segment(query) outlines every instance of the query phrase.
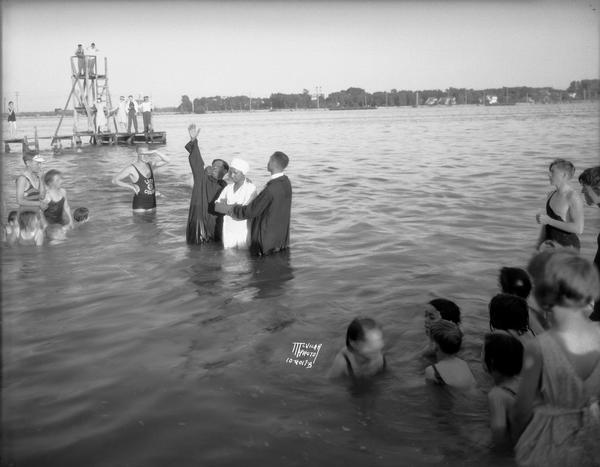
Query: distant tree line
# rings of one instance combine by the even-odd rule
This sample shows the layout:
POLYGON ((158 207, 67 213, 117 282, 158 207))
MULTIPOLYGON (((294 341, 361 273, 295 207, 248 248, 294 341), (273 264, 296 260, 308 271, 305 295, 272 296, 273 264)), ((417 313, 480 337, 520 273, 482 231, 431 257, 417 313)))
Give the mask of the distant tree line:
POLYGON ((429 99, 448 99, 457 105, 466 104, 483 104, 486 95, 495 95, 499 103, 551 103, 598 99, 600 92, 600 79, 588 79, 579 81, 572 81, 566 90, 559 90, 548 87, 508 87, 483 89, 449 88, 445 90, 422 90, 418 91, 404 90, 379 91, 370 93, 361 88, 355 87, 333 92, 326 96, 322 94, 312 94, 305 88, 301 94, 272 93, 268 98, 241 96, 219 96, 195 98, 191 100, 188 95, 182 96, 181 103, 175 110, 182 113, 196 113, 269 109, 275 110, 320 108, 360 108, 367 107, 424 105, 429 99))

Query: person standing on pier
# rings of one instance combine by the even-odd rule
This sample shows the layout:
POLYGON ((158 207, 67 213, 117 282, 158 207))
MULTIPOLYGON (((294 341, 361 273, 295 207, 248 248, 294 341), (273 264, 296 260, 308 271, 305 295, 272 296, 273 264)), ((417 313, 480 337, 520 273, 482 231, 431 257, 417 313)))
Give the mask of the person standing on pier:
POLYGON ((154 170, 169 163, 169 158, 164 154, 158 151, 146 151, 140 146, 136 146, 137 158, 133 163, 127 166, 111 179, 113 184, 132 190, 134 194, 132 205, 133 212, 140 212, 151 211, 156 208, 156 194, 154 176, 154 170), (149 156, 155 154, 159 160, 149 160, 149 156))
POLYGON ((116 107, 112 109, 111 113, 116 113, 116 119, 118 126, 118 131, 123 132, 125 131, 127 122, 127 103, 124 96, 120 96, 120 100, 116 107))
POLYGON ((190 124, 188 128, 190 140, 185 147, 189 154, 189 161, 193 176, 194 183, 190 205, 186 235, 187 244, 200 244, 212 241, 221 241, 222 235, 223 216, 214 210, 215 202, 227 184, 223 179, 230 166, 224 161, 220 159, 213 160, 211 167, 205 168, 203 159, 199 150, 197 137, 200 131, 195 124, 190 124))
POLYGON ((95 122, 96 132, 101 133, 106 126, 108 122, 105 111, 105 104, 100 97, 98 98, 95 107, 96 113, 95 118, 95 122))
POLYGON ((220 203, 215 206, 215 211, 232 216, 235 219, 251 219, 250 252, 254 255, 266 255, 287 249, 289 242, 289 233, 291 213, 292 187, 289 178, 283 173, 289 162, 288 156, 282 152, 278 151, 271 155, 266 169, 271 173, 271 178, 261 193, 251 202, 244 206, 238 204, 229 206, 224 203, 220 203))
POLYGON ((138 106, 132 95, 128 95, 128 100, 126 104, 128 118, 127 133, 131 133, 131 125, 133 121, 135 133, 138 133, 138 124, 137 120, 138 106))
POLYGON ((144 132, 147 136, 152 130, 152 115, 151 113, 153 109, 153 105, 148 96, 144 96, 141 106, 143 121, 144 128, 144 132))
POLYGON ((13 101, 9 101, 8 106, 8 122, 10 134, 10 137, 13 138, 16 134, 16 116, 13 101))

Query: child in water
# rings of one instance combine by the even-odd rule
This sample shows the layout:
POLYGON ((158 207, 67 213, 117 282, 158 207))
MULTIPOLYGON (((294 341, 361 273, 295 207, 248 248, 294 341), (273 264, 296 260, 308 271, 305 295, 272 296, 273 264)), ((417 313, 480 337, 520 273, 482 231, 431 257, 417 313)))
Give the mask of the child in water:
POLYGON ((425 307, 424 314, 424 319, 425 332, 429 339, 429 344, 423 353, 428 356, 434 356, 436 348, 435 344, 431 336, 430 331, 431 325, 435 322, 441 319, 453 322, 458 326, 461 320, 461 313, 460 309, 453 301, 443 298, 432 299, 425 307))
POLYGON ((467 363, 456 356, 460 349, 462 344, 462 332, 456 323, 442 319, 431 324, 430 330, 430 334, 435 344, 436 350, 437 363, 427 367, 425 370, 425 378, 427 382, 443 386, 447 386, 460 389, 469 390, 474 389, 476 384, 475 379, 467 363))
POLYGON ((498 294, 492 298, 489 304, 489 322, 491 331, 503 331, 519 339, 523 342, 534 337, 534 334, 529 327, 529 308, 526 301, 522 298, 511 294, 498 294))
POLYGON ((44 232, 39 214, 33 211, 22 211, 19 215, 19 231, 17 239, 17 243, 21 245, 34 245, 39 246, 43 245, 44 239, 44 232))
MULTIPOLYGON (((532 289, 532 284, 528 274, 524 269, 512 267, 504 267, 500 269, 499 281, 502 293, 507 294, 515 295, 522 298, 527 301, 532 289)), ((536 335, 540 334, 550 327, 545 313, 541 312, 529 305, 528 304, 529 316, 529 326, 532 332, 536 335)))
POLYGON ((329 372, 329 378, 343 377, 345 376, 354 379, 361 379, 371 377, 383 371, 386 365, 385 358, 382 352, 384 344, 382 331, 373 319, 367 318, 356 318, 350 324, 347 329, 346 340, 346 345, 337 355, 329 372))
POLYGON ((11 211, 8 216, 7 223, 3 229, 3 241, 7 242, 11 244, 15 243, 17 239, 19 234, 18 215, 17 211, 11 211))
POLYGON ((88 208, 84 207, 78 207, 73 211, 73 215, 72 216, 75 223, 75 225, 80 225, 88 222, 89 220, 89 212, 88 208))
POLYGON ((518 376, 521 371, 523 354, 523 345, 518 339, 507 334, 497 333, 487 333, 484 338, 483 357, 484 367, 494 380, 495 385, 488 394, 488 398, 490 417, 490 425, 493 443, 497 447, 510 445, 511 437, 509 415, 515 403, 519 382, 518 376))
POLYGON ((51 240, 63 240, 66 236, 66 229, 73 227, 73 221, 68 203, 66 192, 62 185, 62 175, 60 171, 54 169, 47 171, 44 177, 44 182, 46 186, 46 194, 44 200, 47 204, 47 208, 43 212, 48 225, 46 232, 47 237, 51 240))

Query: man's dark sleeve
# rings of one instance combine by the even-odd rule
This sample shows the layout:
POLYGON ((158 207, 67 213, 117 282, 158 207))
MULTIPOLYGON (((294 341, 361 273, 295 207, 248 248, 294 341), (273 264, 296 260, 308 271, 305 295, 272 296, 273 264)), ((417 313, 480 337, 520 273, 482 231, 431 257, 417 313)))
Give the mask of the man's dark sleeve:
POLYGON ((242 219, 251 219, 260 216, 268 207, 272 201, 272 194, 268 186, 251 202, 246 206, 236 205, 233 208, 233 213, 235 218, 242 219))
POLYGON ((195 177, 196 177, 202 174, 204 170, 204 162, 199 149, 197 138, 188 142, 185 147, 189 154, 189 160, 192 171, 195 177))

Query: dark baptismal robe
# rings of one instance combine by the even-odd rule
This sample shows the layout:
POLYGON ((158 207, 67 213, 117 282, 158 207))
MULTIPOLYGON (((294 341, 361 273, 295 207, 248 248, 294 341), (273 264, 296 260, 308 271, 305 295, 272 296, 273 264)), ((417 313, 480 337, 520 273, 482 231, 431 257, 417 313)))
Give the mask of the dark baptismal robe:
POLYGON ((257 255, 265 255, 288 247, 292 193, 291 184, 287 176, 283 175, 269 181, 264 189, 252 202, 244 206, 236 205, 233 209, 234 217, 241 219, 252 219, 251 226, 250 253, 257 255))
POLYGON ((185 147, 189 154, 189 161, 193 175, 194 183, 192 195, 190 204, 186 237, 187 243, 198 244, 213 240, 220 241, 222 238, 222 228, 223 216, 214 210, 214 204, 222 190, 227 184, 225 181, 216 179, 211 175, 206 172, 201 154, 198 145, 198 141, 195 139, 187 143, 185 147))

